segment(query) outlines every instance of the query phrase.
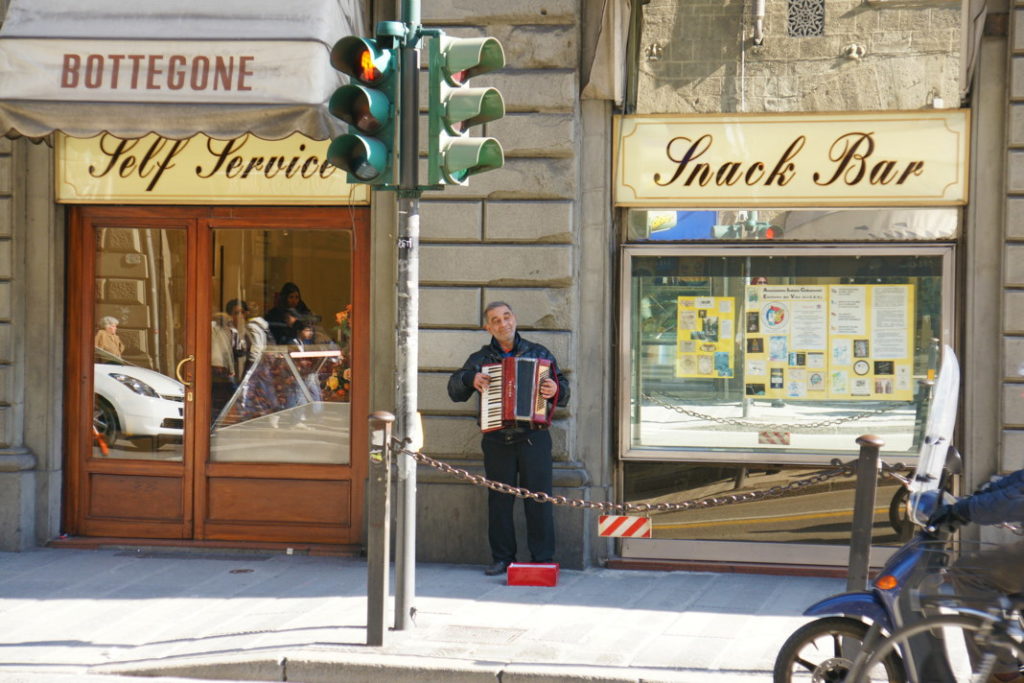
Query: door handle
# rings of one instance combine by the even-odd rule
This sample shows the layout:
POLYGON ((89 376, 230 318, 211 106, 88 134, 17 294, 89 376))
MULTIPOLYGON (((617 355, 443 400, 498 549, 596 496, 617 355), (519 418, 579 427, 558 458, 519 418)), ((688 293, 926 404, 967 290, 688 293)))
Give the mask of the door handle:
POLYGON ((181 373, 182 368, 186 363, 195 361, 195 356, 190 354, 190 355, 180 360, 176 366, 175 373, 178 380, 187 387, 191 387, 191 383, 184 378, 181 373))

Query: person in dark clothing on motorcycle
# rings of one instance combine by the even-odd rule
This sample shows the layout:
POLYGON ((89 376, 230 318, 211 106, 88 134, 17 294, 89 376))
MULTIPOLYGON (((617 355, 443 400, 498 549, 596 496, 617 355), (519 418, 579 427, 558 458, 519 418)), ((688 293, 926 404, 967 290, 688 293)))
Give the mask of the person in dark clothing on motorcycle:
MULTIPOLYGON (((964 554, 949 568, 948 573, 959 595, 993 602, 1000 595, 1024 593, 1024 540, 1007 545, 991 547, 964 554)), ((974 494, 939 508, 928 521, 928 526, 951 532, 969 523, 991 525, 1007 523, 1024 524, 1024 468, 987 484, 974 494)), ((1001 671, 994 674, 992 681, 1024 682, 1019 663, 1003 658, 1000 664, 1001 671)), ((968 650, 974 660, 978 653, 972 644, 968 642, 968 650)))
MULTIPOLYGON (((928 521, 928 526, 952 532, 968 523, 991 525, 1006 523, 1024 524, 1024 470, 1018 470, 984 486, 977 492, 952 504, 941 506, 928 521)), ((1024 572, 1020 571, 1024 563, 1024 542, 992 548, 969 554, 958 560, 955 566, 965 564, 969 559, 971 568, 977 570, 977 581, 984 581, 989 592, 993 587, 1006 594, 1024 592, 1024 572)))
MULTIPOLYGON (((461 368, 449 376, 448 393, 452 401, 465 402, 476 393, 484 393, 491 380, 491 376, 481 371, 482 366, 497 363, 510 356, 551 360, 552 375, 540 383, 540 396, 561 406, 567 405, 570 391, 568 381, 558 369, 554 356, 544 346, 524 339, 518 334, 516 317, 508 304, 500 301, 488 304, 484 311, 484 329, 492 335, 491 342, 469 356, 461 368)), ((552 493, 552 444, 550 434, 544 426, 525 421, 484 433, 482 440, 485 474, 488 479, 515 486, 521 486, 533 492, 552 493)), ((503 574, 515 559, 517 550, 513 515, 515 496, 488 490, 488 536, 493 563, 484 570, 488 576, 503 574)), ((553 510, 550 504, 524 499, 527 533, 527 543, 532 562, 552 562, 555 549, 553 510)))

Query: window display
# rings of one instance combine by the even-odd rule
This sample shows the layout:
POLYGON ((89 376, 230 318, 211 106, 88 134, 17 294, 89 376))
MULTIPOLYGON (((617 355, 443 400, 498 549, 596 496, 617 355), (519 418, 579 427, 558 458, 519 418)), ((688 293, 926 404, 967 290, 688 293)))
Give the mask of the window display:
POLYGON ((943 288, 948 281, 949 249, 935 246, 873 248, 841 251, 778 246, 769 249, 697 247, 674 251, 663 247, 634 246, 626 249, 629 314, 627 323, 628 381, 623 454, 624 458, 749 460, 752 450, 768 462, 826 462, 838 452, 855 453, 857 437, 870 432, 884 438, 887 452, 914 454, 945 323, 943 288))

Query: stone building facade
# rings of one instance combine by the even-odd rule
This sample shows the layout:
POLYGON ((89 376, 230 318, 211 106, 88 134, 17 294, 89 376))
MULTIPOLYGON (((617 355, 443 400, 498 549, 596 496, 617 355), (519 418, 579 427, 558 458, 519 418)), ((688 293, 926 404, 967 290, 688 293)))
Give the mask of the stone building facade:
MULTIPOLYGON (((617 379, 622 372, 615 334, 624 316, 618 278, 624 219, 610 197, 614 114, 692 114, 846 112, 961 107, 960 74, 964 25, 961 3, 942 0, 653 0, 645 4, 620 2, 617 30, 634 19, 633 50, 614 65, 625 85, 626 101, 581 98, 610 0, 529 0, 518 2, 442 0, 422 3, 423 23, 458 36, 494 35, 505 47, 507 67, 473 81, 500 89, 508 114, 484 129, 505 148, 505 168, 471 178, 468 187, 425 193, 422 203, 420 284, 419 395, 427 454, 479 474, 483 471, 472 405, 450 403, 444 390, 448 375, 487 339, 479 324, 483 305, 490 300, 506 300, 516 309, 522 334, 551 348, 571 380, 573 399, 554 424, 556 494, 597 501, 620 500, 621 474, 616 443, 617 379)), ((958 260, 957 344, 965 376, 959 434, 968 467, 964 486, 972 487, 993 472, 1021 467, 1020 440, 1024 430, 1019 369, 1024 352, 1024 276, 1014 270, 1024 237, 1018 206, 1024 193, 1024 142, 1017 123, 1024 5, 1015 0, 991 0, 973 87, 965 104, 973 113, 972 201, 963 211, 958 260)), ((74 380, 63 371, 65 210, 52 199, 53 153, 46 143, 4 138, 0 143, 0 550, 20 550, 46 543, 61 533, 64 420, 61 389, 74 380)), ((486 491, 421 466, 418 475, 418 558, 425 561, 486 562, 486 491)), ((375 192, 372 202, 370 409, 394 408, 395 236, 394 196, 375 192)), ((596 535, 594 513, 565 507, 556 510, 559 544, 556 559, 569 568, 586 566, 615 555, 615 546, 596 535)), ((394 18, 392 3, 375 3, 374 18, 394 18)))
MULTIPOLYGON (((424 420, 425 452, 475 473, 483 473, 474 403, 452 404, 446 394, 447 378, 471 353, 489 340, 481 328, 482 307, 494 299, 508 302, 517 313, 521 334, 550 348, 571 381, 573 397, 568 408, 558 412, 553 429, 556 495, 601 500, 611 498, 608 420, 611 373, 611 283, 608 279, 611 215, 605 199, 608 159, 609 109, 607 103, 581 101, 580 61, 584 21, 600 21, 600 13, 574 0, 554 2, 475 3, 471 9, 458 2, 423 3, 423 22, 457 36, 491 35, 500 40, 506 52, 506 69, 473 80, 499 89, 506 103, 506 117, 485 126, 485 134, 499 139, 507 155, 503 169, 471 178, 468 187, 424 193, 421 220, 419 405, 424 420)), ((418 502, 418 557, 430 561, 486 562, 486 492, 421 466, 418 502)), ((581 566, 595 560, 599 551, 592 546, 590 514, 562 507, 555 514, 559 542, 556 559, 568 566, 581 566)), ((377 392, 376 403, 386 406, 391 397, 377 392)))

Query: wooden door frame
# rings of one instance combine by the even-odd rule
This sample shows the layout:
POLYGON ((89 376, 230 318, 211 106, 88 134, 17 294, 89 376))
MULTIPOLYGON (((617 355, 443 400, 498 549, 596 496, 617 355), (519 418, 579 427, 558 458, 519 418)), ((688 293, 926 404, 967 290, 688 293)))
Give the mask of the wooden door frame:
MULTIPOLYGON (((334 230, 346 225, 352 237, 352 293, 353 319, 367 323, 353 326, 350 440, 350 461, 347 466, 285 463, 213 463, 206 460, 197 463, 195 509, 196 537, 205 540, 224 540, 225 527, 206 520, 205 505, 210 478, 229 477, 244 469, 246 477, 274 479, 287 475, 294 480, 310 477, 326 480, 353 482, 351 503, 350 542, 361 542, 363 538, 363 505, 368 453, 367 422, 369 399, 369 210, 346 207, 306 209, 310 223, 296 226, 295 209, 274 207, 214 207, 206 218, 206 230, 200 229, 202 240, 214 229, 245 229, 256 223, 269 229, 334 230)), ((197 433, 199 452, 209 453, 209 432, 197 433)), ((307 532, 315 534, 317 542, 332 543, 331 532, 307 528, 307 532)), ((208 330, 200 334, 199 345, 208 347, 208 330)), ((243 540, 260 541, 254 527, 243 540)), ((196 403, 198 414, 208 414, 209 406, 196 403)), ((201 374, 196 378, 202 387, 208 385, 209 378, 201 374)), ((206 273, 212 271, 212 261, 200 264, 206 273)), ((209 372, 207 363, 196 365, 200 373, 209 372)), ((267 525, 266 530, 286 534, 285 527, 275 529, 267 525)), ((235 528, 235 533, 247 534, 247 530, 235 528)))
POLYGON ((369 210, 364 207, 252 207, 72 206, 69 211, 67 245, 66 385, 64 406, 65 482, 63 519, 65 532, 79 535, 87 525, 85 486, 92 471, 114 470, 181 477, 183 493, 181 533, 170 536, 142 523, 139 537, 195 539, 205 538, 204 504, 208 476, 248 467, 250 476, 275 477, 283 473, 317 475, 327 479, 351 479, 350 543, 363 539, 363 502, 367 463, 367 424, 370 370, 369 365, 369 210), (209 433, 198 425, 197 415, 209 415, 209 397, 196 391, 194 401, 185 403, 186 423, 194 428, 186 430, 183 462, 172 463, 148 462, 140 463, 85 461, 92 452, 92 441, 79 416, 88 414, 91 424, 93 395, 92 380, 93 353, 88 342, 92 337, 95 314, 94 288, 95 270, 95 232, 88 226, 102 221, 111 226, 183 228, 187 231, 186 293, 185 350, 197 356, 189 373, 193 386, 209 386, 209 327, 195 324, 210 302, 209 279, 194 275, 209 272, 213 257, 201 243, 213 229, 239 227, 296 228, 296 211, 302 211, 305 224, 301 229, 349 230, 352 241, 352 293, 353 319, 363 323, 353 327, 352 354, 350 461, 349 466, 208 463, 209 433))
MULTIPOLYGON (((74 421, 73 416, 88 415, 91 424, 93 408, 93 351, 89 341, 93 338, 95 313, 94 289, 95 273, 95 231, 88 227, 102 221, 105 227, 137 228, 141 219, 150 227, 161 229, 183 229, 186 236, 186 275, 194 266, 195 217, 192 212, 171 210, 157 214, 145 207, 72 207, 69 217, 69 244, 67 292, 66 374, 74 382, 69 382, 70 394, 66 399, 64 424, 66 485, 65 528, 71 534, 79 533, 87 525, 93 526, 93 536, 116 530, 125 523, 89 519, 84 504, 91 473, 146 474, 152 476, 175 477, 181 480, 181 520, 178 524, 161 521, 137 521, 129 523, 140 537, 174 539, 190 537, 193 487, 187 485, 193 478, 192 466, 186 457, 180 462, 149 462, 139 463, 93 460, 86 465, 86 458, 92 451, 92 439, 82 423, 74 421)), ((195 325, 187 314, 183 339, 186 352, 194 347, 195 325)), ((186 279, 186 303, 195 299, 194 283, 186 279)), ((189 406, 185 403, 186 419, 189 406)))

